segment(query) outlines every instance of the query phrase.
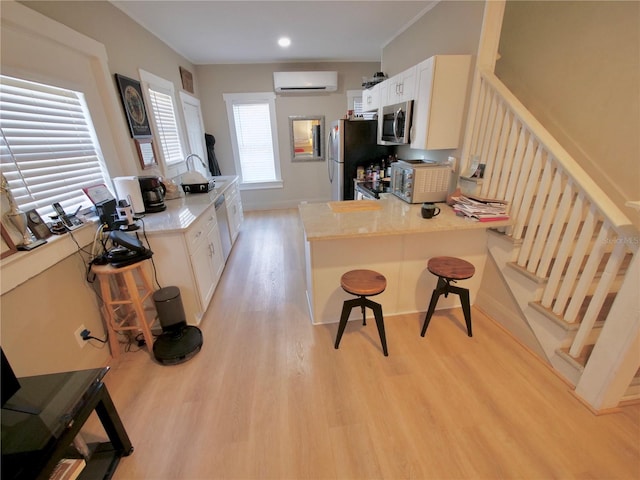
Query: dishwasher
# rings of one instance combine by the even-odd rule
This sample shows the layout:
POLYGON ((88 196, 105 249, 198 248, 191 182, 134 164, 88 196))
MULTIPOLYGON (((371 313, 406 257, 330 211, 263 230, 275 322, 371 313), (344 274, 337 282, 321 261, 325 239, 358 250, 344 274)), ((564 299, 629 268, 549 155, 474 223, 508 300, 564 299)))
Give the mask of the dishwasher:
POLYGON ((215 205, 216 216, 218 225, 225 263, 229 255, 231 248, 231 237, 229 227, 228 216, 224 193, 216 200, 215 205))

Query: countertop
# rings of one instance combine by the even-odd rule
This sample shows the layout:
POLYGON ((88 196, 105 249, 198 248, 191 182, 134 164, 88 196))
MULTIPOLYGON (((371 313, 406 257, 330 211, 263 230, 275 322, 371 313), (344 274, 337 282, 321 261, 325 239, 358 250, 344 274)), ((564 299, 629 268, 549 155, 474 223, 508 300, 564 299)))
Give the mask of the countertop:
POLYGON ((363 201, 300 203, 299 210, 307 241, 338 239, 372 236, 399 235, 427 233, 442 231, 480 229, 494 228, 511 225, 512 220, 505 220, 489 222, 481 222, 456 215, 453 208, 443 203, 435 203, 441 210, 439 215, 430 219, 423 219, 421 215, 421 204, 409 204, 390 194, 382 194, 380 200, 369 201, 361 207, 356 204, 363 201), (340 204, 344 204, 343 208, 337 208, 340 204))
POLYGON ((182 197, 175 199, 165 200, 166 210, 161 212, 145 214, 143 220, 146 233, 157 233, 182 232, 189 228, 198 217, 214 204, 217 198, 225 192, 233 183, 239 177, 235 176, 214 176, 215 184, 214 189, 207 193, 186 194, 182 197))

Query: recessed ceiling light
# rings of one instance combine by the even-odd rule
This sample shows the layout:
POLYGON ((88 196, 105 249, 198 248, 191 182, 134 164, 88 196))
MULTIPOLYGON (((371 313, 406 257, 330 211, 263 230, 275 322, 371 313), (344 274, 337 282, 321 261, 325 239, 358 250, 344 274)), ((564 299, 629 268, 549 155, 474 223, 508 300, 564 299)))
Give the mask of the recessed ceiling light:
POLYGON ((279 46, 283 47, 284 48, 285 48, 291 45, 291 40, 287 37, 281 37, 278 41, 279 46))

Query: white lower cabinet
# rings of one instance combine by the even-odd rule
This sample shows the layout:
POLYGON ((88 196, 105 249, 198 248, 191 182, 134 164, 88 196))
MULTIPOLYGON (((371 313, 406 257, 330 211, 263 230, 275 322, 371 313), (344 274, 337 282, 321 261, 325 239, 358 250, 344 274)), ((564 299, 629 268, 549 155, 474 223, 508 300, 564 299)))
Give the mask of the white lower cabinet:
POLYGON ((224 268, 224 260, 215 210, 212 204, 185 232, 154 232, 148 234, 150 247, 154 253, 153 259, 157 272, 158 279, 162 287, 177 286, 180 290, 187 322, 191 324, 199 324, 208 306, 224 268))
POLYGON ((205 310, 209 303, 212 297, 224 267, 224 261, 219 229, 217 223, 205 234, 203 234, 202 239, 191 253, 190 258, 197 290, 201 307, 205 310))
POLYGON ((243 211, 241 199, 237 183, 235 183, 229 187, 225 193, 225 202, 226 204, 232 245, 234 243, 237 237, 243 221, 243 211))

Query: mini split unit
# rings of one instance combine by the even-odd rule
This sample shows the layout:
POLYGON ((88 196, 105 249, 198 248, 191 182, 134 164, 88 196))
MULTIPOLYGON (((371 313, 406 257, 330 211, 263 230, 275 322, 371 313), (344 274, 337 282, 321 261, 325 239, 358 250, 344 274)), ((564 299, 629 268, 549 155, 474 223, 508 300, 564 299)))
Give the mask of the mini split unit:
POLYGON ((337 90, 337 71, 308 71, 306 72, 274 72, 274 85, 276 93, 324 92, 333 92, 337 90))

